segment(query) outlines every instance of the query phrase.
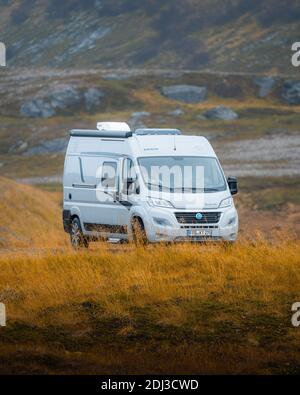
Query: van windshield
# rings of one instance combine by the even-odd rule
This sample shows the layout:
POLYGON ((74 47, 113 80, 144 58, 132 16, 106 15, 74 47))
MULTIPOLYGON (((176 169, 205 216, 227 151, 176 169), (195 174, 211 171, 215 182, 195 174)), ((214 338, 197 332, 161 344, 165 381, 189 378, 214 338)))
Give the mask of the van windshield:
POLYGON ((139 165, 143 178, 145 184, 149 190, 158 191, 164 191, 174 193, 186 193, 215 192, 226 190, 227 185, 219 164, 216 158, 206 157, 198 157, 168 156, 160 157, 142 157, 138 158, 139 165))

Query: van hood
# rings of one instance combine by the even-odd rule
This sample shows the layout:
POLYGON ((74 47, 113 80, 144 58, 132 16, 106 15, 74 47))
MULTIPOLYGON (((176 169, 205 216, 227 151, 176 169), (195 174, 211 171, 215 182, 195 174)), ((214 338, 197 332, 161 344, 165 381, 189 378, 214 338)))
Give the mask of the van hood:
POLYGON ((229 190, 224 191, 208 193, 177 193, 157 192, 151 191, 151 194, 149 194, 149 197, 157 199, 162 199, 171 202, 175 209, 180 209, 214 209, 218 208, 222 200, 227 198, 231 196, 229 190))

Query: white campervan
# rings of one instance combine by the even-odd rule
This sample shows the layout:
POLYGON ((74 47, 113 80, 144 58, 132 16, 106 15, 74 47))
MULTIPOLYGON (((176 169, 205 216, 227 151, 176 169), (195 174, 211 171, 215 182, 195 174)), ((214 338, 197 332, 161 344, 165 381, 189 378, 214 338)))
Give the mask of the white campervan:
POLYGON ((63 221, 65 231, 70 233, 72 245, 76 248, 88 246, 89 241, 102 239, 118 242, 133 240, 140 240, 144 242, 199 241, 216 240, 235 241, 238 233, 238 216, 232 197, 237 191, 237 180, 233 177, 226 179, 215 152, 206 138, 198 136, 187 136, 175 129, 139 129, 132 132, 126 123, 107 122, 98 124, 96 130, 71 130, 65 161, 63 185, 64 189, 63 221))

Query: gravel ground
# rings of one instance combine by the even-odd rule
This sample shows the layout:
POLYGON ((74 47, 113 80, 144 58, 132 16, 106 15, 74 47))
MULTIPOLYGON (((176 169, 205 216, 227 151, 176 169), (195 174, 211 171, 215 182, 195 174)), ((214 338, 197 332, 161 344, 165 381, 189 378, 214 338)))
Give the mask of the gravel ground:
POLYGON ((254 176, 258 177, 271 176, 279 177, 284 176, 300 176, 300 134, 294 135, 272 135, 258 139, 237 141, 229 143, 215 144, 216 151, 218 155, 226 173, 231 173, 240 176, 254 176))

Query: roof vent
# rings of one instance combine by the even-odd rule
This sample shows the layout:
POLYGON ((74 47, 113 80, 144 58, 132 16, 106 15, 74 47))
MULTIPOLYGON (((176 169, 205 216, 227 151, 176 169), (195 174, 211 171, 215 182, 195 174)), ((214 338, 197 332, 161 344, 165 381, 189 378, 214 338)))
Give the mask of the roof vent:
POLYGON ((136 135, 144 136, 147 135, 181 135, 181 131, 177 129, 138 129, 133 133, 136 135))
POLYGON ((131 130, 128 124, 124 122, 98 122, 97 125, 97 129, 100 131, 115 131, 130 132, 131 130))

